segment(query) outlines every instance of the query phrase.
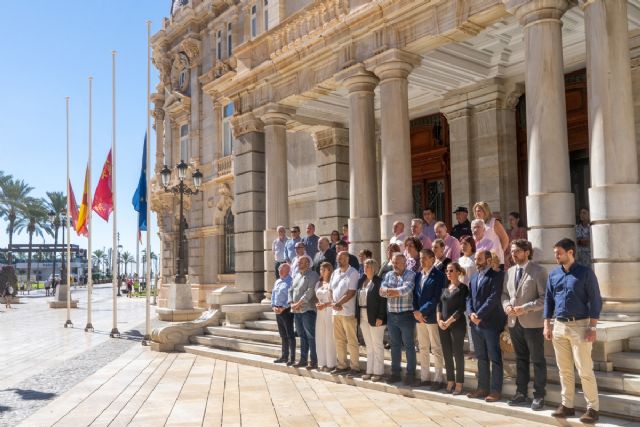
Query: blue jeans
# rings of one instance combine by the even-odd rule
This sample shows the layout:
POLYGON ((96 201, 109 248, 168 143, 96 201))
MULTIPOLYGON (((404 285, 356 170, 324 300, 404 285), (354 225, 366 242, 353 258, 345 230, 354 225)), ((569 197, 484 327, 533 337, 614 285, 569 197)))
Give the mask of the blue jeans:
POLYGON ((300 363, 306 363, 309 359, 308 354, 310 351, 310 360, 312 364, 317 364, 317 358, 315 336, 316 311, 310 310, 303 313, 294 313, 295 327, 297 333, 300 338, 300 348, 301 352, 300 359, 300 363))
POLYGON ((503 382, 503 366, 501 350, 499 346, 499 342, 501 330, 484 329, 472 324, 471 331, 475 348, 475 354, 478 360, 478 389, 490 391, 492 393, 501 393, 503 382))
POLYGON ((416 325, 414 316, 411 312, 399 313, 395 313, 389 312, 387 326, 389 334, 391 349, 391 360, 392 358, 391 369, 392 375, 397 376, 401 374, 401 361, 402 347, 404 347, 407 362, 406 367, 407 371, 407 375, 411 377, 415 376, 416 364, 415 339, 415 331, 416 325))

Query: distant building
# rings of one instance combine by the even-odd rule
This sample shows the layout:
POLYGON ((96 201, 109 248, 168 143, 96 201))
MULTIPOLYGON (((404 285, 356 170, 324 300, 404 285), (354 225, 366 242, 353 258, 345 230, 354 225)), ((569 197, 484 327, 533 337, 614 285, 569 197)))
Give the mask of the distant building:
MULTIPOLYGON (((52 273, 53 269, 53 258, 55 249, 56 265, 56 275, 59 276, 61 272, 63 257, 66 257, 66 245, 40 244, 32 244, 31 252, 32 256, 31 269, 31 280, 36 281, 44 281, 48 279, 52 273)), ((11 246, 12 262, 19 280, 26 280, 27 275, 29 244, 14 244, 11 246)), ((87 250, 81 248, 77 245, 71 244, 71 274, 76 278, 87 273, 87 250)), ((0 265, 7 265, 9 248, 0 248, 0 265)))

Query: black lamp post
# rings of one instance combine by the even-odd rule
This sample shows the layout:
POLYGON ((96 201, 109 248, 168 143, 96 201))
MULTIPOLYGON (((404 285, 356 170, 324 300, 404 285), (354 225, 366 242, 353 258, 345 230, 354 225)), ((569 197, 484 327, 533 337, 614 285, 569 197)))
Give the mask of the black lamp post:
POLYGON ((202 174, 197 168, 192 175, 193 182, 195 189, 192 189, 184 183, 188 166, 183 160, 176 166, 179 183, 172 187, 169 186, 171 178, 171 170, 166 164, 160 172, 162 182, 165 192, 169 192, 180 195, 179 235, 179 240, 177 266, 177 273, 175 277, 175 283, 180 284, 186 283, 186 270, 184 261, 185 257, 183 241, 184 225, 183 200, 184 195, 193 195, 198 194, 202 181, 202 174))

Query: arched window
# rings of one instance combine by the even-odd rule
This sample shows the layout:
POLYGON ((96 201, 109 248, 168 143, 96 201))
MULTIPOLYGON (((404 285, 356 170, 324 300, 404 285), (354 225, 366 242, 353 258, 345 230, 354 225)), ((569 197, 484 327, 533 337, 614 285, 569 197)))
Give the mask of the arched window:
POLYGON ((226 213, 224 219, 224 273, 235 273, 235 255, 234 232, 234 217, 232 213, 231 208, 229 208, 226 213))

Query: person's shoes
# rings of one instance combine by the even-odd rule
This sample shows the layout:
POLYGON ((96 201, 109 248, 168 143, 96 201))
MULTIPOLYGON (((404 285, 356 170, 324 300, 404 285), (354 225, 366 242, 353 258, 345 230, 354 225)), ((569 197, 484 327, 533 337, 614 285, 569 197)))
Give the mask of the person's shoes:
POLYGON ((392 375, 388 377, 387 382, 390 384, 398 383, 401 382, 401 376, 399 375, 392 375))
POLYGON ((365 375, 362 375, 361 379, 366 381, 371 379, 372 375, 368 374, 363 374, 365 375))
POLYGON ((458 396, 459 395, 463 394, 463 385, 461 384, 456 384, 456 386, 452 393, 450 394, 458 396))
POLYGON ((569 416, 574 416, 575 414, 575 409, 573 408, 569 408, 563 405, 561 405, 551 414, 553 417, 560 418, 566 418, 569 416))
POLYGON ((415 384, 415 377, 412 375, 405 375, 405 377, 403 383, 403 384, 407 386, 411 386, 415 384))
POLYGON ((272 362, 278 364, 282 363, 286 363, 287 362, 287 358, 278 358, 280 359, 276 359, 272 362))
POLYGON ((346 373, 345 377, 348 379, 353 379, 356 377, 360 376, 361 372, 358 370, 348 370, 346 373))
POLYGON ((335 367, 331 372, 330 371, 331 375, 340 375, 344 374, 350 370, 348 369, 343 369, 335 367))
POLYGON ((544 398, 540 397, 536 398, 534 398, 531 405, 531 409, 534 411, 539 411, 544 409, 545 403, 544 398))
POLYGON ((384 345, 384 349, 389 350, 391 347, 389 343, 385 343, 384 345))
POLYGON ((437 391, 443 388, 444 388, 445 385, 441 382, 433 382, 429 388, 430 391, 437 391))
POLYGON ((527 398, 523 393, 517 392, 515 392, 517 393, 506 402, 510 406, 518 406, 527 403, 527 398))
POLYGON ((586 412, 580 417, 580 421, 585 424, 594 424, 598 421, 599 417, 599 412, 591 408, 588 408, 586 412))
POLYGON ((291 366, 295 365, 295 360, 292 359, 286 363, 287 366, 291 366))
POLYGON ((300 361, 294 364, 293 365, 294 368, 303 368, 307 366, 307 362, 305 361, 300 361))
POLYGON ((491 392, 485 399, 486 402, 491 403, 501 400, 501 393, 497 392, 491 392))
POLYGON ((373 382, 379 382, 383 380, 382 376, 376 375, 372 375, 370 379, 373 382))
POLYGON ((312 363, 314 362, 310 363, 306 366, 306 368, 307 370, 318 369, 317 363, 312 363))
POLYGON ((467 396, 468 398, 477 399, 482 399, 488 396, 488 390, 478 389, 476 390, 468 393, 467 396))

